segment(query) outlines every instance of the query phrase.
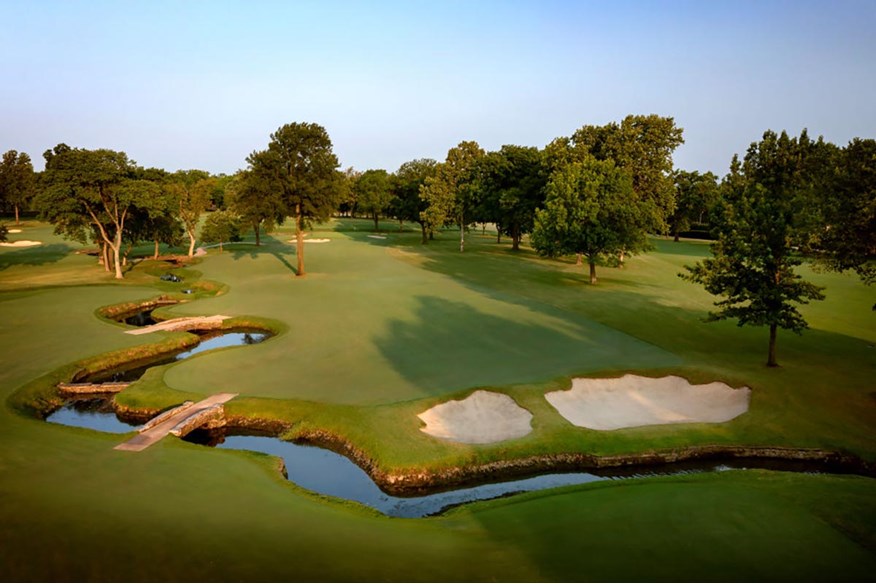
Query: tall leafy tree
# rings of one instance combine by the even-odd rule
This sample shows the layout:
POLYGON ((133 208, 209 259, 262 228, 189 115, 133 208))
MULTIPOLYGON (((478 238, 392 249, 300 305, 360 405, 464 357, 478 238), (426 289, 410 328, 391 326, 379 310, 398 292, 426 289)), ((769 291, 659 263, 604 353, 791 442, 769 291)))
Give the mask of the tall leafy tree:
POLYGON ((393 196, 390 206, 390 213, 400 221, 409 221, 418 223, 421 228, 423 244, 427 243, 428 239, 427 224, 421 215, 427 208, 427 202, 420 197, 420 190, 428 178, 435 175, 437 163, 434 159, 415 159, 402 164, 391 178, 391 188, 393 196))
POLYGON ((223 252, 224 243, 238 241, 240 240, 240 219, 234 212, 225 210, 219 210, 208 214, 205 221, 201 235, 203 241, 209 243, 219 243, 220 254, 223 252))
POLYGON ((832 157, 831 176, 819 189, 820 215, 821 222, 820 229, 815 230, 816 236, 813 246, 823 265, 835 271, 855 270, 865 283, 872 284, 876 279, 876 264, 872 261, 876 254, 876 140, 856 138, 832 157))
POLYGON ((357 209, 373 218, 375 231, 379 231, 379 216, 388 210, 393 197, 391 187, 390 175, 383 169, 372 169, 364 172, 355 180, 353 188, 355 195, 357 209))
POLYGON ((479 182, 481 192, 479 217, 482 221, 495 223, 499 232, 511 237, 513 250, 518 250, 520 241, 523 235, 532 231, 536 209, 544 203, 544 189, 548 176, 547 169, 542 155, 537 148, 505 145, 497 152, 490 152, 480 161, 479 182))
POLYGON ((420 195, 427 204, 427 209, 420 215, 432 230, 451 222, 458 223, 460 230, 460 252, 464 251, 464 237, 465 227, 473 221, 473 211, 477 203, 477 195, 479 191, 477 176, 478 161, 486 154, 475 141, 464 141, 449 150, 445 162, 439 165, 434 176, 428 178, 422 188, 420 195))
POLYGON ((642 217, 651 211, 649 202, 640 200, 633 195, 632 180, 626 171, 617 167, 611 160, 600 161, 591 157, 565 166, 552 174, 545 190, 546 196, 545 208, 537 211, 531 241, 538 253, 550 257, 574 252, 586 257, 589 265, 591 284, 597 284, 596 263, 602 259, 616 256, 621 250, 636 252, 647 248, 646 233, 642 226, 642 217))
POLYGON ((680 232, 688 230, 694 222, 702 223, 707 217, 710 210, 717 202, 719 189, 716 176, 710 172, 703 174, 693 171, 676 170, 673 175, 675 187, 675 196, 676 202, 675 209, 669 219, 670 231, 674 237, 674 241, 678 242, 680 232))
POLYGON ((337 171, 339 163, 332 149, 332 144, 327 132, 321 125, 310 123, 290 123, 281 127, 271 135, 271 140, 264 154, 255 152, 248 157, 251 171, 278 191, 287 214, 295 217, 297 245, 296 253, 298 261, 296 276, 305 276, 304 253, 304 230, 312 221, 325 221, 338 207, 343 191, 341 183, 343 175, 337 171))
MULTIPOLYGON (((252 227, 256 240, 256 245, 260 247, 260 233, 263 228, 267 232, 273 229, 275 225, 284 222, 284 210, 279 190, 272 187, 271 181, 266 181, 263 176, 248 170, 242 170, 235 174, 233 179, 228 184, 225 191, 225 200, 227 207, 239 217, 241 222, 252 227)), ((257 156, 265 153, 256 153, 257 156)))
POLYGON ((768 366, 777 366, 776 351, 777 330, 781 328, 800 334, 808 325, 795 305, 824 298, 820 288, 802 279, 793 269, 802 263, 793 250, 808 238, 808 213, 811 208, 812 178, 807 159, 813 144, 805 132, 798 138, 791 138, 784 132, 780 135, 768 130, 760 142, 752 143, 742 163, 734 156, 723 196, 712 215, 713 233, 718 238, 712 246, 713 256, 687 268, 682 278, 703 285, 708 292, 724 298, 714 304, 720 309, 710 313, 709 320, 736 319, 739 325, 769 326, 768 366))
POLYGON ((168 176, 164 188, 167 193, 174 200, 178 215, 183 225, 185 232, 189 239, 188 257, 194 256, 197 231, 201 216, 211 205, 213 193, 216 187, 216 180, 210 177, 209 173, 199 170, 180 170, 168 176))
POLYGON ((136 166, 125 153, 102 149, 97 150, 69 149, 52 156, 48 159, 45 173, 46 191, 41 203, 44 216, 56 226, 56 230, 82 238, 88 225, 99 235, 105 251, 111 252, 111 257, 105 252, 104 259, 106 267, 112 264, 117 279, 123 278, 120 254, 127 221, 138 200, 145 200, 145 194, 155 189, 153 182, 134 178, 136 166))
POLYGON ((634 192, 638 198, 651 203, 651 214, 646 218, 645 228, 651 232, 662 233, 667 231, 669 218, 675 208, 675 192, 672 174, 673 166, 672 155, 676 148, 683 143, 683 129, 676 126, 673 118, 650 115, 628 115, 619 124, 614 122, 603 126, 585 126, 576 131, 569 142, 572 158, 578 160, 587 155, 593 156, 599 160, 612 160, 619 167, 628 171, 632 178, 634 192))
POLYGON ((13 208, 16 226, 20 224, 20 210, 28 205, 36 193, 36 179, 31 160, 27 153, 10 150, 5 153, 0 161, 0 204, 13 208))

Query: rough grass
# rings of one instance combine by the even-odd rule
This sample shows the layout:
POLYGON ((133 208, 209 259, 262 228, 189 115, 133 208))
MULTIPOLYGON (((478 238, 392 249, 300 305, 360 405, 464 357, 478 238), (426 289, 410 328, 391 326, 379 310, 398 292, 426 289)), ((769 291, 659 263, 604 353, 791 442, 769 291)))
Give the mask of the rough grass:
MULTIPOLYGON (((600 286, 587 287, 585 274, 570 263, 545 262, 526 251, 514 255, 488 238, 470 237, 466 254, 457 255, 452 232, 423 250, 417 233, 395 234, 387 224, 387 240, 367 239, 368 222, 341 222, 319 233, 334 241, 308 248, 308 277, 295 281, 289 232, 277 234, 264 248, 213 252, 197 268, 205 279, 228 285, 227 293, 166 309, 167 315, 216 314, 274 319, 289 329, 261 345, 216 351, 151 373, 123 399, 154 408, 234 386, 249 397, 228 403, 230 409, 339 431, 391 466, 438 465, 560 449, 579 449, 608 453, 696 443, 769 443, 846 448, 873 460, 874 401, 871 395, 876 337, 871 291, 840 275, 813 275, 828 287, 828 301, 805 309, 814 329, 800 337, 780 336, 780 370, 765 369, 766 332, 700 323, 712 298, 673 275, 707 251, 701 244, 657 242, 659 252, 630 260, 624 269, 600 268, 600 286), (616 374, 628 368, 643 373, 683 372, 697 382, 716 377, 754 388, 751 412, 728 425, 644 428, 600 434, 570 427, 538 396, 573 374, 616 374), (535 413, 532 435, 498 447, 458 447, 422 435, 414 414, 448 397, 467 393, 466 375, 507 392, 535 413)), ((111 450, 120 437, 43 423, 0 407, 0 566, 7 579, 42 580, 863 580, 873 574, 876 497, 872 479, 759 472, 693 476, 586 486, 467 506, 444 517, 424 520, 389 520, 355 505, 324 501, 283 480, 268 457, 197 447, 170 438, 137 455, 111 450)), ((123 334, 124 328, 96 317, 97 308, 175 292, 139 263, 123 284, 107 280, 89 257, 11 256, 27 249, 0 252, 0 345, 7 356, 0 372, 0 395, 4 402, 16 389, 77 361, 155 341, 123 334)))

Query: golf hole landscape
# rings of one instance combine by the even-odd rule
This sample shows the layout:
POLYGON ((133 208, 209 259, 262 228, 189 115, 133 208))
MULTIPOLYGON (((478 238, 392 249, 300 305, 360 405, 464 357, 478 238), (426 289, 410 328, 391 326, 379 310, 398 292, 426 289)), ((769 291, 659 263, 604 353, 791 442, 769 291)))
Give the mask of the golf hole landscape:
POLYGON ((859 582, 876 576, 876 101, 873 97, 876 12, 864 3, 600 3, 167 2, 0 2, 4 55, 0 100, 0 582, 859 582))

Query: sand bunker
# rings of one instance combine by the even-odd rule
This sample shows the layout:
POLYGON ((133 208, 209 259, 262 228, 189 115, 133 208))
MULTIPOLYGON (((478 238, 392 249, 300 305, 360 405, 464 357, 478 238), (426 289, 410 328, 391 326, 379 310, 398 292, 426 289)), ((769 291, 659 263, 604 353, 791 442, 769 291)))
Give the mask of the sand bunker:
POLYGON ((427 425, 421 431, 436 437, 469 444, 486 444, 526 436, 531 430, 530 422, 533 414, 519 406, 507 395, 479 390, 462 400, 453 400, 436 406, 417 415, 427 425))
POLYGON ((386 236, 378 235, 368 235, 367 237, 375 239, 376 239, 384 240, 388 238, 386 236))
MULTIPOLYGON (((306 239, 305 238, 304 243, 327 243, 331 241, 332 240, 328 239, 322 238, 324 239, 306 239)), ((297 240, 292 239, 294 240, 289 240, 288 243, 290 243, 294 245, 297 244, 297 240)))
POLYGON ((42 242, 38 241, 26 240, 20 240, 18 241, 10 242, 6 242, 0 243, 0 246, 9 247, 26 247, 42 245, 42 242))
POLYGON ((548 392, 545 396, 549 403, 565 418, 577 426, 598 430, 611 430, 638 426, 700 422, 717 423, 729 421, 746 412, 749 404, 750 389, 746 387, 735 389, 719 381, 702 385, 692 385, 685 379, 675 376, 651 378, 628 374, 621 378, 607 379, 574 378, 572 389, 565 391, 548 392))
POLYGON ((8 229, 7 233, 13 234, 22 233, 22 229, 8 229))

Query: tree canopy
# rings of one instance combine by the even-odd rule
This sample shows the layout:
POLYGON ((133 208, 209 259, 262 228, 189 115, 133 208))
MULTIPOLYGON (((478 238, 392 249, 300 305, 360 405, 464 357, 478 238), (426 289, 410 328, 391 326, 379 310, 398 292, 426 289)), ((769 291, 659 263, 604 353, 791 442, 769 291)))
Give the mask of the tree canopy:
POLYGON ((679 241, 679 233, 689 230, 693 223, 703 223, 708 217, 710 211, 717 201, 719 196, 719 189, 716 175, 709 172, 702 174, 696 171, 691 172, 680 170, 676 170, 673 175, 675 187, 675 208, 669 219, 670 231, 675 241, 679 241))
POLYGON ((553 173, 547 185, 545 207, 536 213, 531 241, 538 254, 554 257, 561 254, 574 253, 581 254, 588 259, 591 285, 597 283, 596 264, 601 258, 616 257, 621 251, 634 252, 647 248, 646 233, 643 228, 643 215, 650 212, 650 203, 634 197, 630 175, 610 160, 601 161, 591 157, 579 162, 574 162, 553 173))
POLYGON ((804 130, 799 138, 791 138, 784 132, 780 135, 767 130, 761 141, 751 144, 741 165, 735 156, 720 200, 713 215, 713 232, 717 239, 712 246, 713 256, 687 268, 681 277, 704 286, 707 291, 724 298, 714 304, 720 309, 710 313, 709 320, 736 319, 739 325, 769 326, 770 332, 767 366, 776 366, 776 334, 779 327, 800 334, 808 325, 795 305, 824 298, 818 287, 802 279, 793 269, 803 262, 793 251, 809 237, 808 213, 812 206, 812 175, 809 171, 808 159, 813 150, 813 144, 804 130))
POLYGON ((375 231, 379 230, 379 216, 389 209, 393 196, 389 174, 383 169, 372 169, 366 171, 356 178, 353 187, 355 195, 356 209, 372 217, 375 231))
POLYGON ((294 217, 296 222, 297 248, 296 253, 298 260, 296 276, 304 276, 304 230, 312 221, 324 221, 337 209, 343 193, 341 186, 342 175, 337 170, 339 163, 332 149, 332 143, 325 129, 321 125, 310 123, 292 123, 282 126, 272 134, 267 150, 253 153, 247 158, 251 171, 265 184, 278 191, 285 213, 294 217))
POLYGON ((420 197, 420 191, 427 179, 436 173, 437 162, 433 159, 424 158, 413 160, 403 163, 391 177, 391 188, 393 196, 390 207, 390 212, 401 221, 410 221, 418 223, 421 227, 423 243, 427 243, 427 224, 421 215, 427 209, 427 202, 420 197))
POLYGON ((31 160, 27 153, 10 150, 5 153, 0 161, 0 206, 13 208, 15 216, 16 225, 20 224, 20 210, 28 205, 36 193, 36 179, 31 160))

